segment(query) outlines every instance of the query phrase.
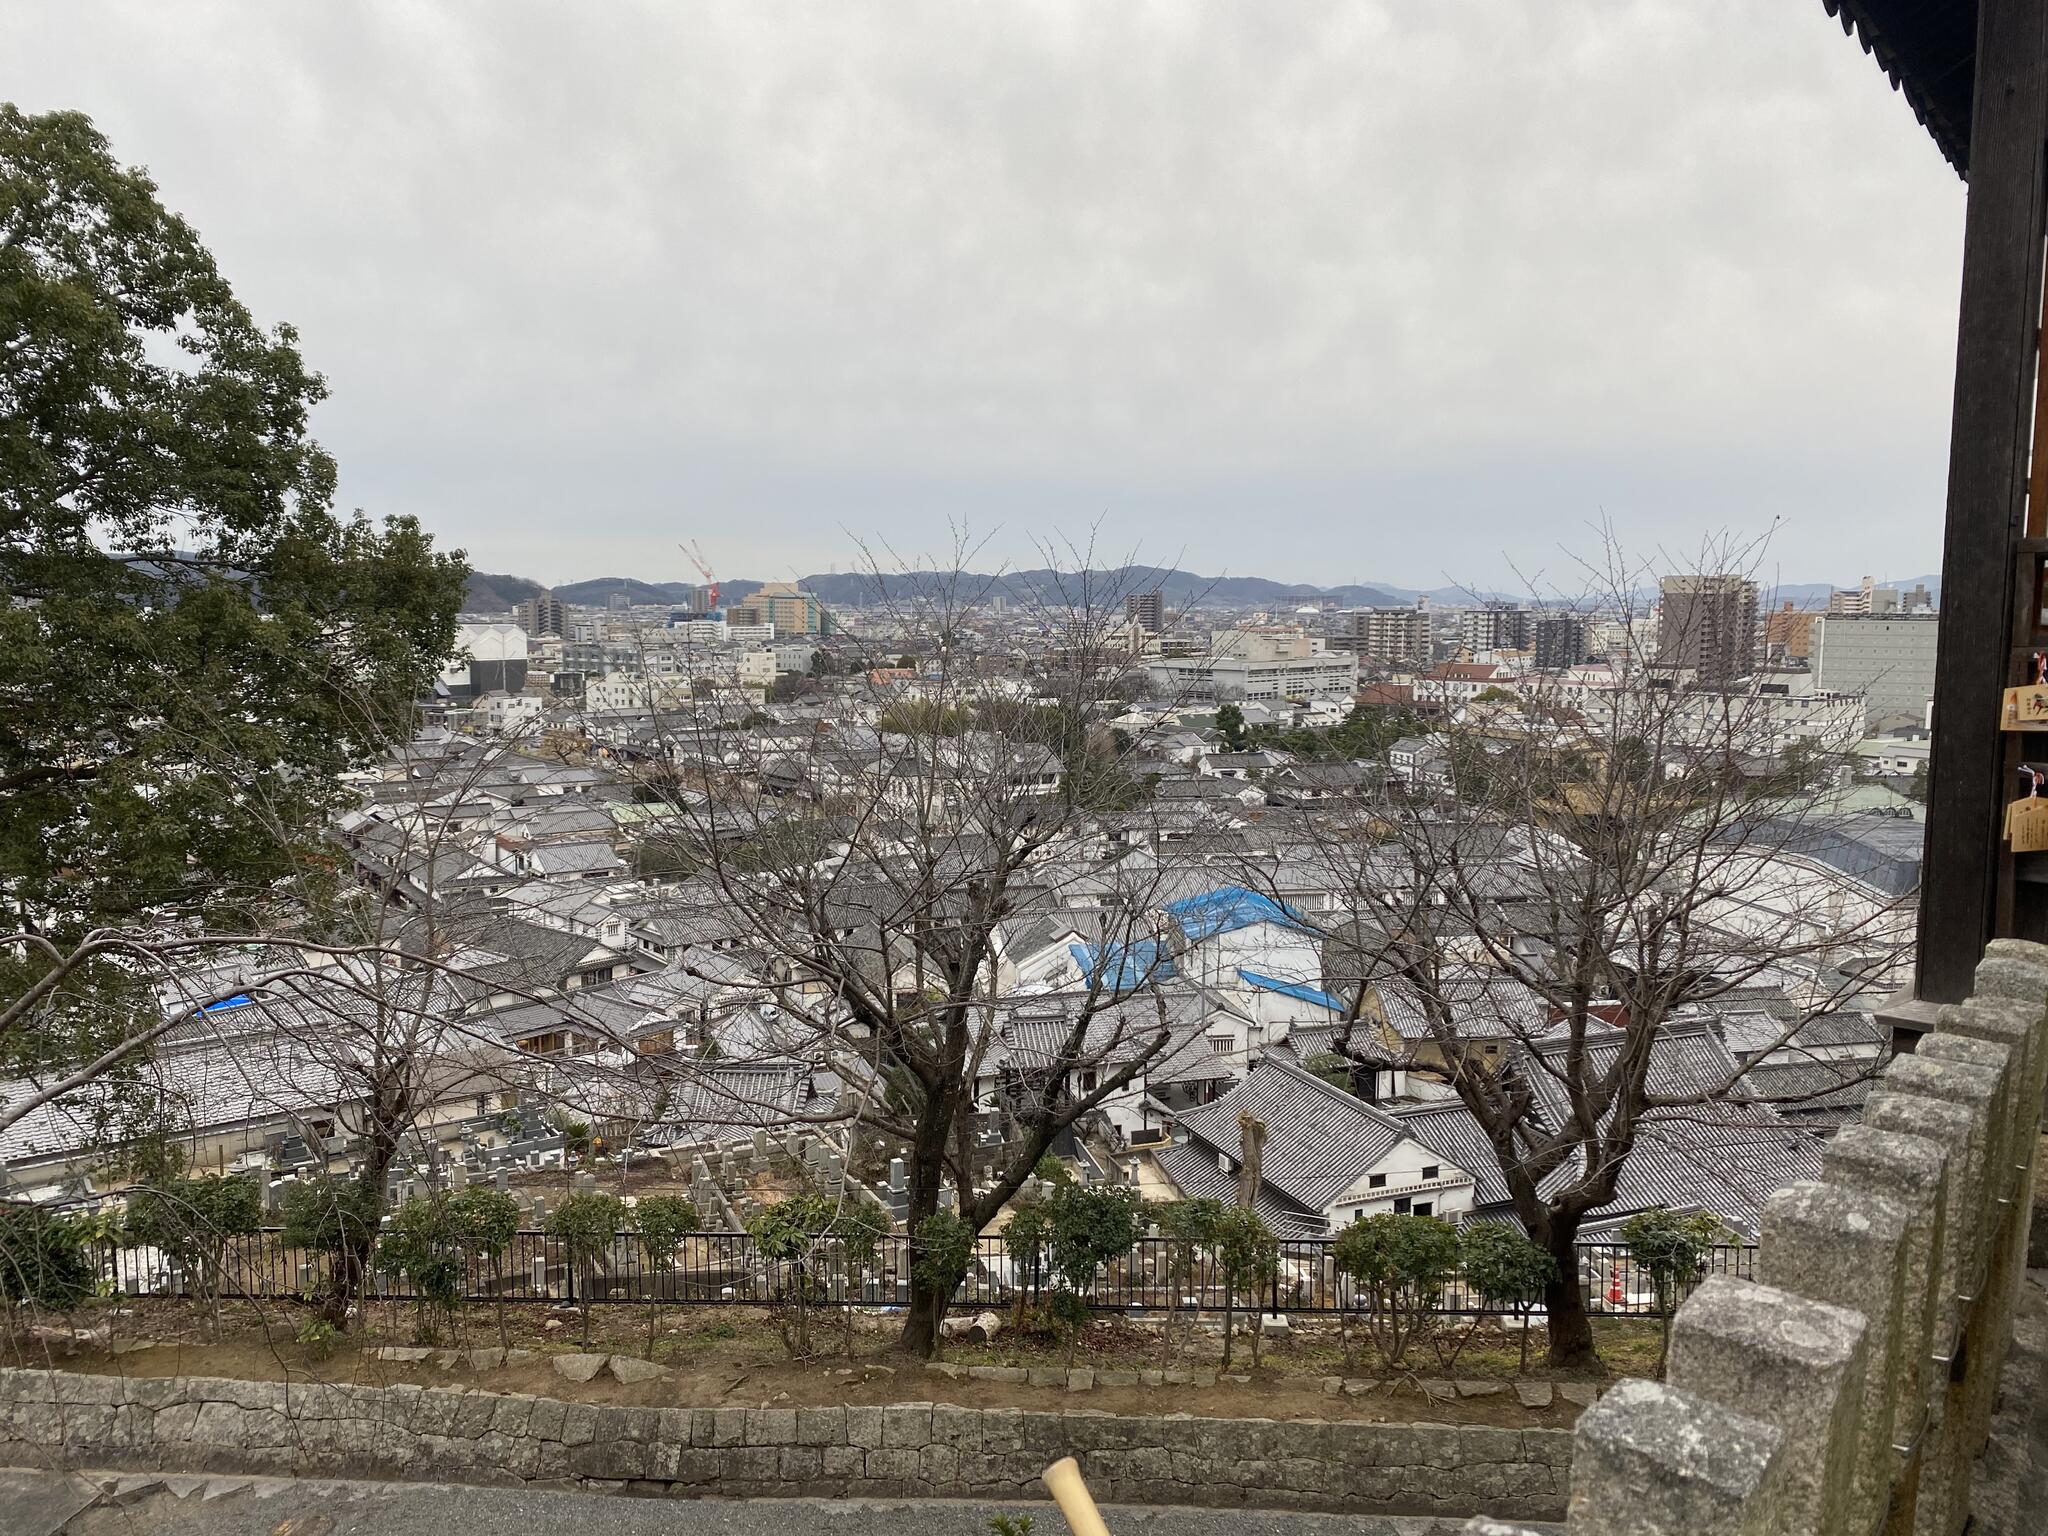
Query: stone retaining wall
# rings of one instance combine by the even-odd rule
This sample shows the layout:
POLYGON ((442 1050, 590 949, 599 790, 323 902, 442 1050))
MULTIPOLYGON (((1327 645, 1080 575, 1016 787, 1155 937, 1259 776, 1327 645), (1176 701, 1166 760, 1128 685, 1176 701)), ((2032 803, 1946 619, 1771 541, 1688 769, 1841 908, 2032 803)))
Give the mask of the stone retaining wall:
POLYGON ((1563 1511, 1572 1436, 1565 1430, 1109 1415, 1098 1411, 1040 1412, 924 1404, 839 1408, 675 1408, 604 1406, 519 1395, 419 1388, 108 1376, 0 1370, 0 1464, 499 1484, 580 1484, 654 1495, 932 1497, 1041 1500, 1040 1472, 1061 1455, 1077 1456, 1098 1499, 1114 1502, 1229 1505, 1357 1512, 1555 1518, 1563 1511))

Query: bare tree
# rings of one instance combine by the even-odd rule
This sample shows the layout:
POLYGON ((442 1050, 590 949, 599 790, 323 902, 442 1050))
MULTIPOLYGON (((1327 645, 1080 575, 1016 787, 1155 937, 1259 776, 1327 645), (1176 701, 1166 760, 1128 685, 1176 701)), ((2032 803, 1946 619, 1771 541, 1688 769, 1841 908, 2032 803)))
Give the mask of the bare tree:
MULTIPOLYGON (((1277 819, 1266 829, 1283 856, 1247 861, 1246 880, 1274 890, 1279 867, 1332 893, 1328 911, 1297 910, 1324 932, 1332 985, 1347 1001, 1337 1049, 1364 1069, 1400 1062, 1453 1088, 1500 1168, 1515 1217, 1558 1264, 1546 1295, 1552 1364, 1581 1365, 1594 1354, 1576 1248, 1594 1213, 1644 1198, 1631 1166, 1682 1142, 1704 1178, 1774 1187, 1815 1157, 1813 1138, 1785 1126, 1747 1081, 1754 1062, 1797 1044, 1802 1028, 1892 978, 1911 928, 1896 891, 1827 863, 1846 838, 1901 829, 1857 820, 1843 805, 1846 749, 1858 733, 1837 704, 1778 692, 1746 666, 1732 679, 1678 664, 1679 636, 1650 628, 1645 575, 1609 546, 1609 558, 1575 611, 1602 621, 1604 661, 1543 674, 1530 669, 1442 701, 1431 747, 1372 805, 1277 819), (1779 1003, 1741 1063, 1719 1048, 1681 1049, 1683 1027, 1768 990, 1779 1003)), ((1732 643, 1724 634, 1708 652, 1723 673, 1732 643)))
POLYGON ((985 578, 962 576, 958 550, 951 570, 868 567, 875 600, 862 611, 870 637, 840 646, 844 680, 823 704, 791 712, 778 725, 737 728, 758 706, 723 692, 661 718, 665 808, 658 834, 699 860, 694 899, 716 908, 755 969, 757 990, 779 1020, 782 1049, 835 1071, 850 1089, 840 1108, 902 1150, 908 1170, 907 1226, 918 1257, 902 1347, 927 1355, 968 1256, 958 1238, 985 1229, 1061 1135, 1134 1082, 1174 1038, 1163 1002, 1149 999, 1167 966, 1143 796, 1120 760, 1131 745, 1106 728, 1134 658, 1120 579, 1091 570, 1085 551, 1068 551, 1072 571, 1027 597, 1015 624, 1037 652, 1029 660, 987 624, 985 578), (1003 995, 1016 932, 1039 920, 1074 931, 1077 957, 1022 1029, 1003 995))
POLYGON ((475 1102, 509 1088, 530 1094, 542 1080, 572 1107, 614 1095, 629 1075, 632 1047, 570 991, 559 960, 589 943, 554 945, 557 969, 505 942, 518 924, 482 892, 505 882, 491 862, 496 832, 461 814, 484 784, 528 761, 516 740, 469 744, 445 760, 415 740, 390 750, 379 782, 390 792, 341 822, 327 851, 295 848, 296 874, 242 904, 266 926, 237 933, 100 930, 67 947, 31 932, 0 939, 21 980, 0 1005, 0 1035, 97 1042, 88 1059, 63 1051, 0 1097, 0 1132, 40 1110, 63 1109, 55 1129, 117 1150, 147 1131, 174 1147, 188 1133, 193 1070, 203 1057, 207 1097, 292 1126, 326 1171, 340 1241, 322 1311, 340 1326, 361 1294, 391 1179, 410 1148, 424 1155, 436 1121, 468 1117, 475 1102), (565 1081, 506 1037, 496 1012, 510 1004, 546 1008, 586 1061, 565 1081), (236 1006, 210 1007, 227 992, 236 1006))

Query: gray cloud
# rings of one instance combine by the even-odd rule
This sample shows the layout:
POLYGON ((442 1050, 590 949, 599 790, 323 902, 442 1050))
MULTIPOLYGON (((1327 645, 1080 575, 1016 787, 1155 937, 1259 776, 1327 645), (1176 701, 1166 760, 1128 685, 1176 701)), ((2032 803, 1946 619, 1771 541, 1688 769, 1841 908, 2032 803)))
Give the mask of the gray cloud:
POLYGON ((848 565, 852 531, 937 553, 953 520, 996 532, 991 551, 1029 559, 1031 535, 1100 523, 1105 544, 1209 571, 1425 585, 1559 565, 1603 509, 1638 546, 1784 521, 1770 554, 1789 580, 1918 575, 1938 562, 1963 191, 1906 108, 1814 0, 1465 3, 1031 3, 134 5, 0 0, 0 96, 91 112, 126 159, 147 164, 263 319, 290 319, 335 392, 317 419, 353 505, 417 513, 482 566, 565 580, 604 573, 686 577, 672 540, 693 535, 727 572, 766 576, 848 565))

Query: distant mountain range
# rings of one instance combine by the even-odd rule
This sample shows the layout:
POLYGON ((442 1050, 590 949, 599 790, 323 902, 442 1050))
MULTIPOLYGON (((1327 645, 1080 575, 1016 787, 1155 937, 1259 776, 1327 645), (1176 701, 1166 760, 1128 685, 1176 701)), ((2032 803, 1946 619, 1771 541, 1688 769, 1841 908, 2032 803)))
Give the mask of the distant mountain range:
MULTIPOLYGON (((1456 606, 1481 601, 1517 601, 1516 593, 1472 592, 1452 585, 1424 590, 1377 584, 1326 587, 1254 577, 1206 577, 1158 567, 1130 566, 1081 574, 1040 569, 990 575, 961 572, 915 572, 878 577, 865 573, 820 573, 801 578, 799 584, 829 606, 856 607, 888 599, 928 594, 957 581, 964 589, 1021 603, 1074 600, 1085 584, 1097 593, 1135 593, 1161 589, 1167 606, 1282 607, 1322 600, 1346 606, 1399 606, 1426 595, 1433 603, 1456 606)), ((603 606, 617 593, 636 605, 682 604, 693 599, 698 585, 686 582, 648 582, 626 577, 604 577, 554 587, 555 597, 570 605, 603 606)), ((475 572, 469 579, 467 606, 474 612, 503 612, 545 589, 542 584, 520 576, 475 572)), ((1782 584, 1766 594, 1766 602, 1822 607, 1835 587, 1828 583, 1782 584)), ((764 583, 735 578, 721 583, 721 597, 727 603, 742 602, 764 583)), ((1892 583, 1903 591, 1924 583, 1938 600, 1939 577, 1923 576, 1892 583)))

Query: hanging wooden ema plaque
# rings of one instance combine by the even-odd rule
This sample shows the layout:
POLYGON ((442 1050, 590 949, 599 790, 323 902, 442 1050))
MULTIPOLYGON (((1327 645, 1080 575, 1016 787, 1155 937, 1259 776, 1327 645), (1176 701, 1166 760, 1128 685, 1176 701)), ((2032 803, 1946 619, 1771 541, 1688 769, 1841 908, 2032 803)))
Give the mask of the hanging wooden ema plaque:
POLYGON ((2032 659, 2032 682, 2027 686, 2004 690, 2001 729, 2017 731, 2048 731, 2048 653, 2034 652, 2032 659))
POLYGON ((2048 850, 2048 799, 2043 799, 2039 794, 2043 774, 2030 766, 2022 765, 2018 771, 2029 781, 2029 794, 2010 803, 2006 809, 2005 834, 2014 853, 2048 850))

